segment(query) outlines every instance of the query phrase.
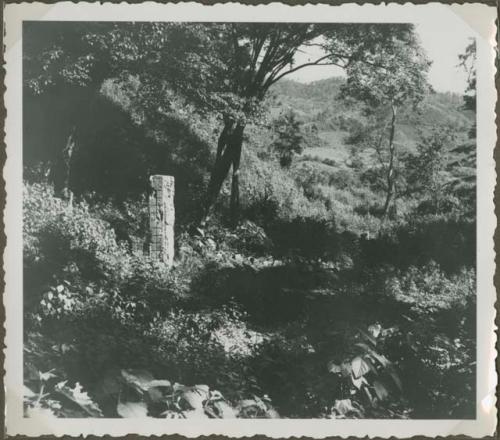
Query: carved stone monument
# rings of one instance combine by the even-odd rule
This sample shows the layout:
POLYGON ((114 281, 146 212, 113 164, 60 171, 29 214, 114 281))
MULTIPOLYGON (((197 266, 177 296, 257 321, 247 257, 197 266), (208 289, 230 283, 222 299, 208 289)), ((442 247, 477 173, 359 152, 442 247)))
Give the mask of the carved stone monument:
POLYGON ((150 223, 150 236, 149 253, 152 258, 163 262, 170 266, 173 264, 174 252, 174 223, 175 219, 174 196, 174 177, 161 175, 152 175, 150 178, 149 213, 150 223))

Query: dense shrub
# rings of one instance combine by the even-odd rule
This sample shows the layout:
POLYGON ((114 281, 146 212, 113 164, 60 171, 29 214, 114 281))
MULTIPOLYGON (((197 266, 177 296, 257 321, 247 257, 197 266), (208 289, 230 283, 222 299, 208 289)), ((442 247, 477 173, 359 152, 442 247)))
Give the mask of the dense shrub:
POLYGON ((338 254, 339 249, 338 236, 335 223, 331 221, 320 219, 298 217, 290 221, 275 221, 267 228, 269 234, 276 246, 276 251, 281 255, 294 254, 309 258, 329 257, 331 258, 338 254))
POLYGON ((112 370, 123 368, 145 368, 156 375, 190 383, 207 383, 223 392, 226 397, 235 400, 261 393, 244 362, 262 340, 262 336, 246 327, 242 313, 237 308, 229 306, 216 310, 185 311, 179 308, 162 314, 156 309, 148 309, 155 304, 141 300, 132 300, 100 290, 95 291, 89 287, 83 292, 74 291, 72 286, 59 285, 45 293, 40 304, 37 324, 28 335, 28 342, 36 358, 28 357, 39 368, 56 370, 63 373, 66 379, 79 381, 94 395, 100 396, 98 402, 104 402, 103 409, 109 410, 109 398, 114 399, 102 387, 102 382, 112 370), (44 332, 45 340, 38 340, 36 336, 38 331, 44 332), (46 352, 41 349, 46 345, 46 352))
POLYGON ((359 327, 333 322, 321 322, 322 333, 320 339, 312 337, 310 325, 317 326, 317 323, 304 322, 297 323, 265 341, 259 348, 257 357, 253 359, 252 365, 260 382, 269 393, 280 413, 302 418, 316 417, 339 418, 386 417, 402 417, 404 412, 400 401, 401 389, 401 381, 396 367, 383 353, 386 338, 391 332, 376 324, 359 327), (391 412, 390 407, 397 409, 391 412))
POLYGON ((133 252, 141 252, 146 250, 148 233, 148 208, 146 196, 144 195, 136 199, 122 200, 118 205, 109 199, 105 200, 95 200, 95 197, 87 196, 85 197, 89 204, 92 215, 105 221, 112 227, 115 232, 117 241, 126 243, 129 250, 133 252))
POLYGON ((318 416, 324 408, 333 403, 335 396, 335 386, 338 382, 336 377, 328 374, 325 364, 318 363, 312 347, 304 337, 275 335, 260 346, 257 355, 252 361, 252 369, 260 384, 272 398, 281 413, 292 417, 305 418, 318 416))
POLYGON ((61 199, 54 197, 51 187, 43 184, 25 184, 23 187, 23 243, 24 257, 26 260, 34 262, 40 259, 40 247, 38 235, 41 231, 48 223, 56 221, 57 216, 67 209, 67 204, 61 199))
POLYGON ((163 370, 179 380, 190 383, 200 381, 213 385, 229 396, 236 397, 237 393, 247 392, 253 388, 254 392, 258 391, 252 378, 246 377, 245 366, 239 361, 252 354, 254 345, 260 342, 261 338, 248 332, 244 323, 241 319, 241 313, 236 308, 224 307, 216 311, 203 310, 195 312, 173 311, 164 318, 152 322, 149 331, 156 340, 156 360, 163 370))
POLYGON ((156 310, 165 310, 175 299, 182 298, 186 293, 189 282, 186 278, 191 276, 196 261, 191 261, 187 258, 179 259, 175 268, 170 271, 165 264, 151 259, 140 250, 133 252, 127 242, 118 241, 113 227, 98 215, 110 219, 115 225, 120 221, 126 235, 131 238, 140 226, 137 217, 127 218, 109 204, 97 204, 91 208, 83 202, 68 206, 66 202, 55 197, 49 187, 34 184, 25 186, 24 256, 25 262, 25 293, 28 299, 28 305, 36 303, 43 289, 58 283, 69 282, 76 290, 84 291, 89 284, 128 299, 139 301, 156 310))
POLYGON ((115 232, 108 223, 92 215, 88 205, 82 202, 69 207, 68 202, 55 198, 50 187, 35 184, 24 186, 24 215, 23 230, 26 292, 29 296, 34 289, 39 290, 54 278, 61 280, 65 279, 76 280, 84 278, 109 282, 120 279, 130 266, 130 257, 124 244, 117 241, 115 232))
POLYGON ((382 212, 383 198, 381 194, 373 192, 370 188, 362 184, 354 172, 349 168, 336 166, 334 167, 313 161, 302 161, 293 168, 294 178, 303 189, 306 196, 311 200, 323 203, 330 214, 335 220, 339 231, 350 231, 359 235, 364 234, 373 235, 377 233, 380 228, 380 217, 382 212))
POLYGON ((38 370, 33 364, 27 364, 23 400, 25 413, 25 417, 42 417, 46 418, 57 417, 73 418, 90 417, 94 418, 105 417, 153 417, 170 419, 247 418, 279 418, 268 396, 259 397, 253 394, 244 399, 229 400, 218 390, 204 384, 187 386, 165 378, 157 379, 146 369, 116 369, 107 373, 101 381, 101 388, 90 395, 79 382, 73 383, 67 380, 62 372, 54 369, 47 371, 38 370))
POLYGON ((373 267, 382 264, 391 264, 396 267, 407 267, 413 265, 424 265, 433 259, 441 268, 448 272, 457 272, 464 266, 473 267, 475 263, 476 251, 476 228, 475 223, 455 217, 439 216, 417 217, 413 216, 407 221, 396 222, 386 225, 375 238, 363 242, 362 247, 363 263, 373 267))
MULTIPOLYGON (((215 254, 217 249, 237 253, 241 253, 250 256, 261 256, 267 254, 272 250, 273 244, 263 228, 252 221, 246 220, 242 222, 234 228, 228 228, 216 219, 211 219, 209 223, 205 224, 203 229, 197 228, 196 235, 192 236, 188 234, 180 234, 178 241, 182 249, 187 250, 186 246, 206 254, 215 254)), ((210 257, 210 255, 205 256, 210 257)))
POLYGON ((440 269, 436 263, 432 262, 420 268, 413 266, 403 273, 399 273, 387 279, 386 284, 386 293, 409 306, 412 311, 418 314, 431 314, 445 310, 452 310, 457 312, 465 307, 475 294, 475 271, 463 268, 458 274, 447 277, 440 269))
POLYGON ((264 162, 249 151, 244 154, 245 166, 242 170, 241 181, 241 202, 247 215, 251 218, 265 224, 271 222, 275 219, 291 220, 295 218, 321 218, 325 219, 332 216, 327 212, 324 204, 318 201, 309 200, 288 173, 272 162, 264 162))
POLYGON ((414 405, 413 416, 420 418, 430 418, 446 416, 454 418, 473 418, 475 409, 475 356, 476 296, 475 273, 474 269, 463 269, 456 275, 446 275, 434 262, 422 267, 410 267, 407 271, 398 273, 386 280, 385 293, 405 305, 407 309, 390 340, 391 352, 400 358, 399 365, 402 370, 407 396, 414 405))

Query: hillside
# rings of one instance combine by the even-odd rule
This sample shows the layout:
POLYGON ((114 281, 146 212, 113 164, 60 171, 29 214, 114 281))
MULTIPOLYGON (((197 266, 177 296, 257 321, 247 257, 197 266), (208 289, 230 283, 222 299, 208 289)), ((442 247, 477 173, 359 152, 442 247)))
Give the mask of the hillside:
MULTIPOLYGON (((358 121, 365 121, 361 104, 353 101, 347 102, 339 97, 344 78, 335 77, 327 79, 306 84, 288 80, 281 81, 272 88, 273 97, 271 107, 271 114, 275 116, 284 111, 291 109, 296 112, 306 127, 316 127, 318 131, 318 136, 325 144, 316 148, 309 148, 304 151, 304 155, 316 156, 322 159, 332 159, 342 163, 348 160, 350 148, 346 140, 349 135, 349 128, 358 121)), ((411 107, 402 110, 397 126, 396 143, 410 151, 414 150, 421 132, 425 133, 431 128, 437 126, 453 126, 457 133, 461 133, 462 140, 465 140, 467 131, 474 119, 474 113, 463 109, 463 101, 461 95, 450 93, 433 93, 427 97, 416 113, 411 107)))
MULTIPOLYGON (((386 192, 386 175, 384 170, 388 162, 388 151, 383 146, 379 154, 365 139, 370 137, 379 141, 381 122, 374 128, 362 104, 358 101, 342 99, 341 90, 344 78, 331 78, 307 84, 286 80, 274 85, 270 102, 271 118, 292 111, 301 122, 304 136, 303 152, 295 158, 289 174, 304 191, 309 199, 322 201, 334 214, 338 228, 359 234, 376 232, 379 227, 378 217, 386 192)), ((401 212, 412 211, 411 205, 416 201, 405 195, 410 189, 412 161, 421 154, 423 146, 436 141, 444 149, 436 156, 423 158, 422 168, 431 167, 430 160, 442 161, 435 170, 435 178, 441 179, 443 184, 466 188, 461 193, 462 201, 456 200, 452 202, 459 204, 474 197, 474 182, 468 176, 474 174, 475 144, 469 132, 474 122, 474 113, 464 109, 462 96, 450 93, 431 93, 416 109, 412 105, 399 109, 395 132, 395 171, 398 180, 399 194, 394 209, 401 212)))

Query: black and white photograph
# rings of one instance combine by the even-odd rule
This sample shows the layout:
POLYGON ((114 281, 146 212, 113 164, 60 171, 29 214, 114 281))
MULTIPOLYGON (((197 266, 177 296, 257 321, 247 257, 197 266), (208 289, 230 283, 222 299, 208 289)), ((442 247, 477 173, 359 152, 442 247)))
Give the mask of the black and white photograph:
MULTIPOLYGON (((493 244, 488 224, 478 228, 479 133, 494 127, 494 114, 484 126, 480 114, 478 45, 486 44, 469 25, 447 25, 431 12, 429 20, 349 20, 332 22, 280 18, 224 20, 112 19, 26 19, 21 22, 20 134, 19 149, 22 243, 18 241, 20 282, 18 319, 21 323, 22 379, 22 419, 56 423, 60 419, 159 419, 164 426, 188 419, 193 426, 215 419, 328 419, 335 434, 335 424, 347 420, 477 420, 481 411, 495 411, 477 384, 492 365, 478 346, 478 303, 483 289, 478 289, 478 242, 482 240, 487 255, 493 244)), ((484 279, 485 329, 493 329, 493 279, 484 279)), ((485 170, 494 178, 493 140, 482 144, 485 170)), ((493 332, 481 334, 489 351, 493 332)))

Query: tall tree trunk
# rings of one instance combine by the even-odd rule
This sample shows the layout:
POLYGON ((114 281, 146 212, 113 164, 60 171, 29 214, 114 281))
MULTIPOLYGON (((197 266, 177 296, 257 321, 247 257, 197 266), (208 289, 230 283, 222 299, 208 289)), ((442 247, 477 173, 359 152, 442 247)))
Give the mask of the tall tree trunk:
POLYGON ((234 136, 232 171, 232 180, 230 204, 230 221, 232 226, 236 226, 238 222, 240 208, 239 185, 239 176, 243 137, 244 125, 238 125, 235 131, 234 136))
POLYGON ((395 177, 394 169, 395 155, 395 147, 394 143, 395 127, 397 113, 397 109, 395 105, 391 105, 392 114, 390 131, 389 140, 389 163, 387 169, 386 179, 387 183, 387 189, 386 198, 383 210, 383 215, 382 220, 385 221, 388 215, 390 204, 394 195, 395 177))
POLYGON ((220 159, 222 154, 228 142, 228 139, 233 129, 234 125, 234 121, 228 118, 224 118, 224 126, 222 131, 219 137, 218 142, 216 156, 216 164, 220 159))
POLYGON ((237 220, 239 205, 239 169, 243 139, 244 125, 240 123, 235 125, 232 121, 226 120, 222 131, 219 137, 216 158, 212 171, 206 195, 202 219, 201 223, 203 223, 209 215, 210 211, 220 192, 222 185, 229 173, 232 164, 233 167, 233 174, 231 196, 231 217, 237 220))

